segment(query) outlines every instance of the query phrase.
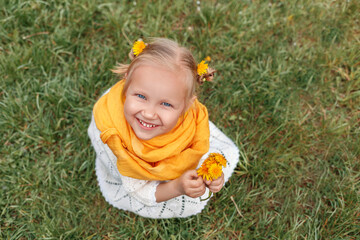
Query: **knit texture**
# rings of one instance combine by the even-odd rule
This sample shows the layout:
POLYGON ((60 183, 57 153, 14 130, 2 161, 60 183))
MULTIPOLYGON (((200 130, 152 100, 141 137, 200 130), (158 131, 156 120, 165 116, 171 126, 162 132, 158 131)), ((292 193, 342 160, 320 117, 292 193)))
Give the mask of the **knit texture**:
MULTIPOLYGON (((88 131, 88 134, 96 153, 96 169, 97 179, 102 193, 106 201, 115 207, 123 210, 130 211, 141 216, 149 218, 173 218, 177 217, 181 218, 186 217, 200 213, 204 208, 209 200, 204 201, 200 201, 200 198, 191 198, 184 195, 159 203, 156 202, 155 194, 157 185, 162 181, 155 181, 139 180, 121 175, 117 169, 116 163, 117 159, 108 146, 101 141, 100 136, 100 132, 96 126, 93 115, 88 131)), ((211 122, 209 122, 210 132, 210 147, 209 152, 202 157, 198 166, 207 158, 209 154, 215 152, 223 154, 227 160, 227 165, 223 170, 225 182, 230 178, 239 160, 239 151, 236 145, 211 122)), ((208 188, 205 193, 201 198, 205 199, 209 194, 208 188)))

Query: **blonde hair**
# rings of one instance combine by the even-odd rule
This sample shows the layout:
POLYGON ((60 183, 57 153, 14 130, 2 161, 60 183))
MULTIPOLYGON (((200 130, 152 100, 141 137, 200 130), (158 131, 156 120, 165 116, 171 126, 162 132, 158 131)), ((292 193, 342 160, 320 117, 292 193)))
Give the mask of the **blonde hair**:
POLYGON ((122 94, 124 96, 132 80, 132 75, 135 69, 141 65, 150 64, 156 66, 160 65, 180 74, 184 74, 184 79, 186 86, 187 84, 186 105, 195 94, 197 78, 197 65, 193 56, 189 50, 180 46, 175 42, 171 40, 163 38, 151 38, 152 42, 148 43, 146 47, 139 55, 134 58, 130 64, 118 64, 112 71, 121 76, 119 77, 125 78, 125 83, 122 94))

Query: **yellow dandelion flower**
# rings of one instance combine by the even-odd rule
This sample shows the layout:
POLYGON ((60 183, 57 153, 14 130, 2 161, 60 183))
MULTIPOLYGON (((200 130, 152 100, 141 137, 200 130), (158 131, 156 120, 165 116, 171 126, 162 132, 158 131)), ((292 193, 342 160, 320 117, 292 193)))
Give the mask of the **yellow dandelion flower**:
POLYGON ((209 176, 208 169, 203 163, 202 166, 197 170, 198 176, 203 176, 204 180, 206 177, 208 180, 209 176))
POLYGON ((132 50, 133 48, 133 52, 135 56, 139 55, 145 48, 146 47, 145 43, 141 40, 137 41, 134 44, 132 50))
POLYGON ((209 154, 212 155, 212 156, 218 164, 224 167, 226 167, 226 161, 225 157, 221 154, 217 153, 213 153, 209 154))
POLYGON ((287 20, 290 22, 292 22, 294 17, 294 15, 291 15, 287 17, 287 20))
POLYGON ((203 178, 204 179, 211 180, 208 170, 208 167, 206 163, 206 160, 205 160, 197 171, 198 175, 198 176, 202 176, 203 178))
POLYGON ((207 168, 209 168, 211 165, 216 164, 217 164, 216 160, 210 155, 206 161, 204 162, 207 168))
POLYGON ((205 61, 211 61, 211 57, 209 56, 208 55, 205 59, 205 61))
POLYGON ((220 177, 222 173, 222 168, 221 166, 217 164, 213 164, 209 169, 209 174, 212 179, 212 180, 216 179, 220 177))
POLYGON ((197 66, 197 72, 200 76, 207 73, 208 65, 209 64, 205 64, 205 60, 201 61, 197 66))
POLYGON ((198 175, 203 177, 203 179, 212 180, 217 178, 221 176, 222 172, 222 166, 226 167, 226 160, 224 156, 218 153, 210 153, 210 154, 206 160, 205 158, 205 160, 197 171, 198 175))
MULTIPOLYGON (((212 181, 222 176, 222 166, 226 166, 226 160, 224 156, 218 153, 210 153, 208 157, 204 161, 200 167, 197 171, 198 175, 203 177, 201 178, 212 181)), ((200 201, 204 201, 209 199, 212 195, 212 191, 209 191, 209 195, 207 198, 203 199, 200 198, 200 201)))

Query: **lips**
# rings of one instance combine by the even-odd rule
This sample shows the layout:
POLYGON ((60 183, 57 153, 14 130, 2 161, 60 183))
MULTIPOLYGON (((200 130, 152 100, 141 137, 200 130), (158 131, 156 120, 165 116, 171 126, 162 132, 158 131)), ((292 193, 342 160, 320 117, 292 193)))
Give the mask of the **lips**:
POLYGON ((142 127, 147 128, 149 129, 150 128, 154 128, 159 125, 151 124, 147 123, 141 120, 142 119, 137 119, 140 124, 140 126, 144 126, 142 127))

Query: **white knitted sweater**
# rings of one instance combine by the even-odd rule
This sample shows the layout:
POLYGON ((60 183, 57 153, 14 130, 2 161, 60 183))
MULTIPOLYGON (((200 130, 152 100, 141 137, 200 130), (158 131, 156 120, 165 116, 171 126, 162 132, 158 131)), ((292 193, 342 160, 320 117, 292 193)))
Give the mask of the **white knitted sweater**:
MULTIPOLYGON (((96 173, 100 189, 107 202, 117 208, 133 212, 141 216, 151 218, 163 218, 186 217, 200 213, 206 205, 209 200, 200 201, 200 198, 191 198, 184 195, 159 203, 156 202, 155 194, 157 186, 161 181, 154 181, 140 180, 124 176, 119 173, 116 165, 117 159, 107 144, 104 144, 100 138, 100 132, 96 126, 93 115, 88 131, 88 134, 96 153, 96 173)), ((210 130, 210 151, 201 158, 198 168, 210 153, 220 153, 224 155, 227 160, 227 166, 223 170, 226 183, 232 174, 236 166, 239 159, 239 151, 236 145, 226 136, 211 122, 209 122, 210 130)), ((208 188, 202 198, 206 198, 209 194, 208 188)))

